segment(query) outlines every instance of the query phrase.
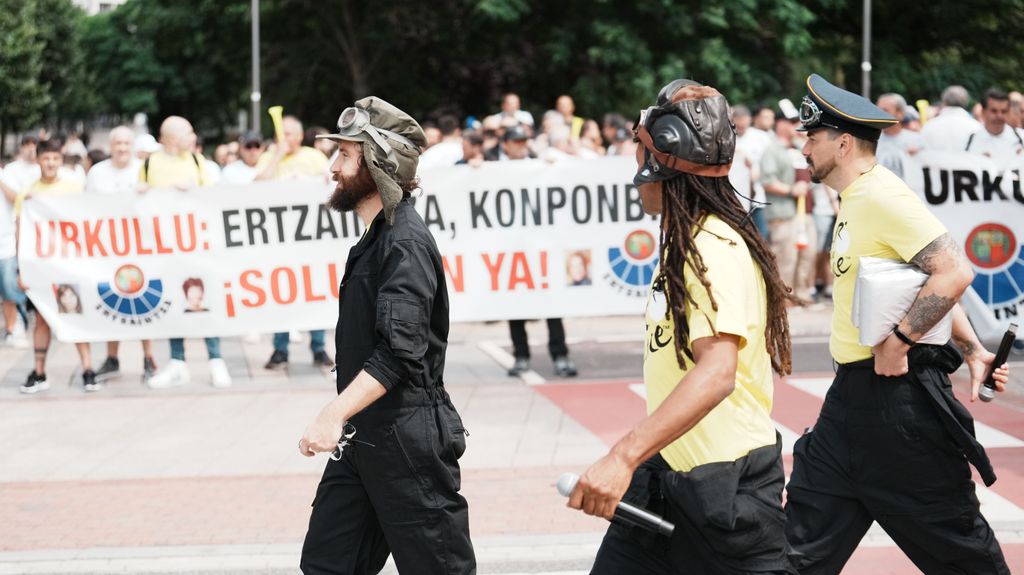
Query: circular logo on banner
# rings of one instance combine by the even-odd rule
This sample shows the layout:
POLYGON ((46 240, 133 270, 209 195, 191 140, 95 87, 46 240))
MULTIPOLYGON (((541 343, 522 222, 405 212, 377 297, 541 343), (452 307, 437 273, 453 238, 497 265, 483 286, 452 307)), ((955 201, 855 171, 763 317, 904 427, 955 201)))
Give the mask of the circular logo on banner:
POLYGON ((635 230, 627 235, 623 247, 613 247, 608 249, 608 258, 612 272, 619 280, 633 287, 645 287, 650 284, 657 264, 656 243, 654 236, 646 230, 635 230))
POLYGON ((118 268, 114 274, 113 282, 102 282, 97 284, 97 290, 105 312, 128 318, 137 318, 147 316, 157 311, 161 306, 163 292, 162 281, 157 279, 147 280, 141 268, 131 263, 118 268))
POLYGON ((141 291, 144 286, 144 275, 139 267, 131 264, 120 267, 115 273, 114 285, 121 294, 128 295, 134 295, 141 291))
POLYGON ((1005 226, 997 223, 984 223, 974 228, 968 235, 965 244, 965 252, 975 268, 975 277, 972 286, 981 298, 991 306, 1011 303, 1024 297, 1024 251, 1012 230, 1005 226))
POLYGON ((1015 259, 1017 244, 1016 239, 1010 229, 1002 225, 994 223, 986 223, 975 228, 968 236, 966 243, 965 250, 970 260, 975 266, 985 269, 990 269, 1002 267, 1011 260, 1015 259))

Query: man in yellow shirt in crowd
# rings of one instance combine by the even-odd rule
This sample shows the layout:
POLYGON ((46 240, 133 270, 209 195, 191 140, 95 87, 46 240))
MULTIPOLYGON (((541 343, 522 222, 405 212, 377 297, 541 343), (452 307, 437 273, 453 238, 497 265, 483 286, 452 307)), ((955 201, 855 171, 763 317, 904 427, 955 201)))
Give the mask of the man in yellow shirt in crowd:
MULTIPOLYGON (((40 168, 40 179, 29 185, 15 200, 15 213, 19 220, 24 199, 49 195, 71 195, 84 193, 83 183, 73 178, 61 178, 59 172, 64 162, 61 141, 56 139, 41 140, 36 147, 37 160, 40 168)), ((20 389, 22 393, 33 394, 50 388, 45 371, 46 359, 51 338, 51 330, 49 325, 33 304, 33 299, 45 297, 59 297, 67 292, 68 301, 74 301, 73 308, 69 308, 68 313, 81 313, 79 294, 74 291, 75 287, 67 285, 55 286, 53 291, 40 293, 27 291, 29 311, 36 310, 36 320, 33 337, 34 343, 34 368, 20 389)), ((83 387, 85 391, 94 391, 99 389, 91 363, 90 345, 85 342, 75 344, 80 358, 82 368, 83 387)))
MULTIPOLYGON (((839 573, 874 520, 878 522, 923 573, 1010 574, 999 545, 981 512, 969 466, 974 465, 987 485, 996 479, 983 447, 976 441, 972 416, 953 395, 949 377, 965 360, 971 373, 973 400, 995 357, 982 347, 957 301, 974 277, 969 262, 945 228, 900 178, 876 162, 875 152, 880 133, 897 120, 864 98, 837 87, 815 74, 810 76, 800 112, 801 129, 809 134, 803 150, 814 180, 841 192, 831 252, 834 309, 829 350, 839 367, 814 428, 795 443, 792 477, 787 487, 787 534, 795 567, 804 575, 839 573), (874 347, 863 345, 851 316, 857 274, 863 256, 913 263, 929 276, 905 317, 874 347), (953 310, 952 339, 959 348, 915 343, 953 310)), ((1004 366, 995 371, 1000 391, 1009 374, 1004 366)))
MULTIPOLYGON (((141 189, 160 188, 184 191, 210 185, 206 171, 204 159, 193 152, 194 132, 192 125, 184 117, 170 116, 161 124, 160 139, 163 149, 149 156, 140 169, 139 180, 141 189)), ((171 358, 168 364, 146 381, 150 388, 164 388, 187 384, 190 380, 190 373, 185 361, 184 338, 171 338, 170 343, 171 358)), ((229 387, 232 382, 227 366, 221 356, 219 337, 206 337, 205 341, 209 358, 210 382, 215 387, 229 387)), ((168 283, 179 283, 190 276, 183 269, 181 278, 168 283)))
POLYGON ((744 209, 727 177, 736 146, 726 98, 713 88, 687 80, 676 80, 661 90, 656 105, 643 111, 636 126, 638 171, 634 179, 647 214, 662 214, 661 262, 647 300, 644 377, 649 414, 582 475, 568 505, 611 520, 620 499, 653 512, 676 526, 670 538, 613 522, 600 546, 592 573, 598 575, 700 573, 794 573, 787 556, 782 499, 784 479, 780 439, 771 420, 773 372, 789 373, 790 345, 785 306, 788 290, 781 280, 771 251, 744 209))
MULTIPOLYGON (((256 180, 292 180, 314 178, 320 178, 326 181, 328 158, 317 149, 301 145, 304 134, 302 123, 293 116, 285 116, 282 120, 282 129, 283 133, 274 150, 266 152, 262 155, 258 164, 256 180)), ((286 368, 288 364, 289 332, 280 332, 273 335, 273 353, 265 368, 273 370, 286 368)), ((325 330, 311 330, 310 335, 314 365, 326 369, 331 369, 335 365, 325 350, 325 330)))

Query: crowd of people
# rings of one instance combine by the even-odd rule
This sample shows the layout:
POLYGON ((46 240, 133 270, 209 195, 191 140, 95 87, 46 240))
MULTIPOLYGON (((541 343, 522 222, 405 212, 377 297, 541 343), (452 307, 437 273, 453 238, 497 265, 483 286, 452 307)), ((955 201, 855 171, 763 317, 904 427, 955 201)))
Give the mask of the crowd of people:
MULTIPOLYGON (((32 307, 20 285, 17 268, 16 223, 22 200, 35 194, 140 194, 150 187, 193 188, 219 184, 244 184, 258 180, 326 178, 337 143, 315 136, 329 132, 320 126, 306 129, 297 117, 284 116, 277 138, 270 140, 250 131, 208 149, 187 120, 176 116, 165 119, 156 137, 124 125, 108 131, 105 145, 90 146, 79 135, 51 136, 44 131, 21 138, 16 156, 0 170, 0 297, 3 301, 4 343, 16 347, 28 347, 27 313, 32 307)), ((787 99, 776 105, 755 107, 735 105, 730 108, 737 135, 735 167, 745 171, 746 177, 734 181, 745 205, 774 252, 782 279, 794 290, 791 305, 812 305, 832 296, 828 254, 838 202, 837 193, 823 184, 813 184, 802 150, 805 140, 795 108, 787 99)), ((427 142, 419 162, 420 169, 498 161, 537 159, 553 162, 572 157, 591 160, 605 156, 636 156, 633 122, 617 112, 606 114, 599 121, 578 116, 571 95, 560 95, 538 124, 516 93, 506 93, 497 112, 481 119, 443 114, 422 123, 427 142)), ((951 86, 942 92, 940 104, 926 109, 926 119, 898 93, 879 95, 877 105, 900 121, 883 132, 878 144, 878 161, 902 177, 905 160, 923 150, 966 151, 1005 161, 1024 151, 1021 132, 1023 95, 992 88, 969 110, 971 95, 962 86, 951 86)), ((144 382, 155 389, 189 382, 182 338, 170 340, 170 359, 158 370, 151 341, 142 341, 144 382)), ((117 342, 109 342, 105 361, 93 371, 88 344, 79 344, 84 389, 93 390, 120 373, 117 342)), ((26 394, 46 389, 45 360, 50 338, 49 328, 41 318, 34 323, 35 368, 21 388, 26 394)), ((549 349, 557 376, 574 377, 578 371, 569 354, 561 319, 548 319, 549 349)), ((515 361, 507 373, 515 377, 531 369, 526 321, 509 322, 515 361)), ((231 377, 220 353, 220 338, 206 338, 211 384, 222 387, 231 385, 231 377)), ((289 364, 288 345, 295 335, 284 332, 273 335, 273 349, 266 369, 283 369, 289 364)), ((334 363, 326 351, 323 330, 309 334, 314 365, 329 369, 334 363)))

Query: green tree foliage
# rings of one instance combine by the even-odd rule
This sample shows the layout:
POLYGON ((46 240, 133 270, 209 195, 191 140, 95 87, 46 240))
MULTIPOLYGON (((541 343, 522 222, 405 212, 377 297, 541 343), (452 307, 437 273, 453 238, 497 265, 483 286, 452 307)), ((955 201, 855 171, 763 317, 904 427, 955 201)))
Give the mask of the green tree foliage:
POLYGON ((43 119, 61 129, 67 121, 86 119, 96 112, 98 103, 93 90, 93 73, 86 67, 80 39, 81 28, 86 14, 69 0, 34 0, 36 7, 36 21, 39 37, 43 44, 42 55, 42 66, 39 76, 39 83, 48 86, 48 101, 43 111, 43 119))
MULTIPOLYGON (((377 93, 421 118, 444 112, 478 115, 495 111, 503 91, 516 90, 530 111, 544 112, 562 92, 574 95, 579 115, 594 117, 612 110, 631 115, 651 102, 659 87, 675 77, 690 77, 717 87, 735 103, 770 103, 783 96, 799 99, 806 75, 815 71, 852 90, 860 91, 861 0, 455 0, 360 2, 351 0, 261 0, 263 106, 278 105, 313 124, 332 126, 341 108, 359 97, 377 93)), ((0 0, 0 122, 25 126, 42 119, 80 118, 91 114, 149 114, 154 124, 172 113, 190 118, 200 131, 216 132, 234 124, 238 110, 248 109, 250 85, 250 0, 130 0, 114 12, 86 18, 66 0, 0 0)), ((1024 89, 1014 56, 1023 47, 1024 0, 963 1, 941 0, 930 3, 874 2, 873 92, 893 91, 934 100, 947 83, 963 83, 976 95, 993 83, 1009 89, 1024 89)))
POLYGON ((49 103, 49 86, 42 81, 43 58, 42 54, 45 43, 41 38, 36 21, 37 3, 32 0, 0 0, 0 56, 0 135, 30 126, 41 118, 43 111, 49 103))
POLYGON ((82 46, 87 54, 87 67, 97 74, 97 90, 107 112, 124 115, 141 112, 149 114, 155 123, 172 114, 189 118, 200 130, 215 131, 233 124, 238 110, 243 105, 249 73, 249 42, 248 1, 186 0, 171 2, 160 0, 132 0, 115 11, 90 18, 83 28, 82 46))
MULTIPOLYGON (((872 91, 874 95, 894 91, 904 94, 910 102, 921 97, 936 102, 944 87, 954 83, 964 85, 976 99, 990 86, 997 85, 1008 90, 1024 90, 1024 77, 1020 72, 1017 57, 1024 49, 1024 37, 1020 33, 1024 26, 1024 0, 950 1, 933 2, 873 2, 872 91)), ((862 2, 850 0, 819 0, 809 3, 817 18, 813 57, 808 60, 808 68, 823 70, 852 90, 860 91, 862 2)))

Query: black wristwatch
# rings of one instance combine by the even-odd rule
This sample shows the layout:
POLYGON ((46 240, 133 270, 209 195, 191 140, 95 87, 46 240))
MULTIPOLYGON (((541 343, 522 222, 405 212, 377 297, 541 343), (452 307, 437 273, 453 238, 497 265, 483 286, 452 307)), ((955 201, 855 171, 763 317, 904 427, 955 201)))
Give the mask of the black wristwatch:
POLYGON ((913 347, 917 343, 910 339, 907 335, 900 331, 898 325, 893 329, 893 332, 896 336, 900 340, 907 345, 913 347))

